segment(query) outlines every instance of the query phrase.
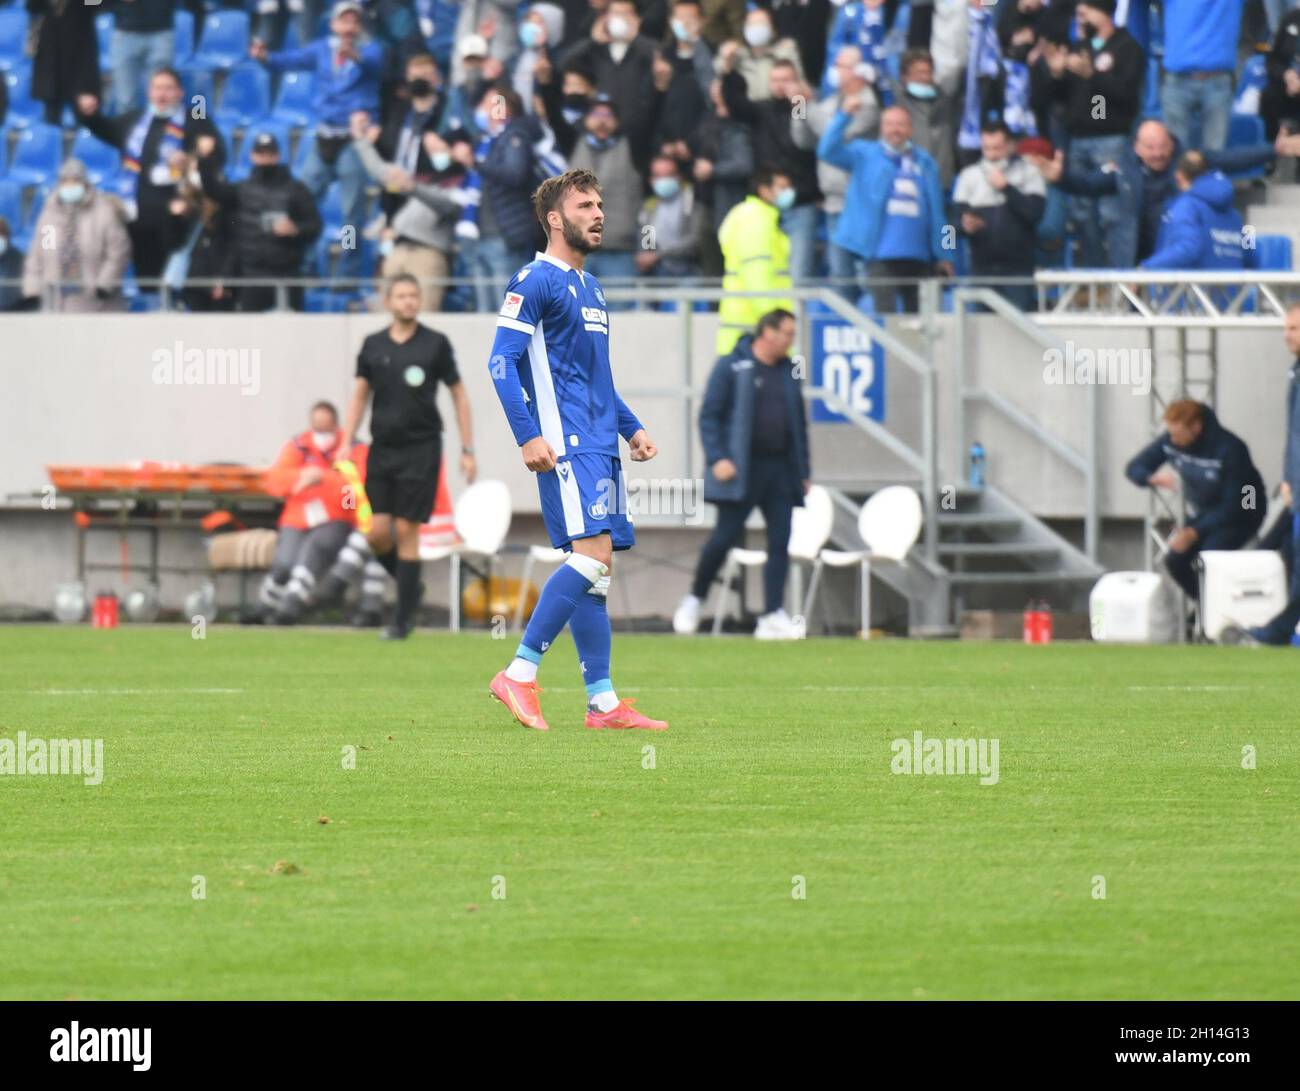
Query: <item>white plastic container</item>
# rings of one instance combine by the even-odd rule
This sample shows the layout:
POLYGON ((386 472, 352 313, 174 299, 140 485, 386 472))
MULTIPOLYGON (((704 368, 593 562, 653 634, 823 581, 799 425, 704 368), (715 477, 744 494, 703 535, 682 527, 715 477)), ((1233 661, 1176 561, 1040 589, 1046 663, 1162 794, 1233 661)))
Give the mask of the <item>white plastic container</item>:
POLYGON ((1218 641, 1225 626, 1233 624, 1246 628, 1263 625, 1280 612, 1287 602, 1287 579, 1284 564, 1279 552, 1263 550, 1242 551, 1205 551, 1200 554, 1201 620, 1203 633, 1209 640, 1218 641))
POLYGON ((1178 634, 1178 614, 1176 596, 1172 587, 1159 573, 1139 571, 1121 571, 1104 574, 1097 582, 1090 593, 1089 608, 1092 638, 1098 642, 1155 644, 1175 642, 1178 634))

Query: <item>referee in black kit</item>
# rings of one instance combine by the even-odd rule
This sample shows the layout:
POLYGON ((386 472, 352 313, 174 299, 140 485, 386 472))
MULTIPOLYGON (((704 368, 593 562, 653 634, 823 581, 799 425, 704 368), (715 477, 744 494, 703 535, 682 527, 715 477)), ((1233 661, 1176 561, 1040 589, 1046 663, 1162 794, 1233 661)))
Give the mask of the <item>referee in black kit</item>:
POLYGON ((371 440, 364 485, 374 516, 369 540, 378 560, 397 581, 397 604, 393 623, 382 634, 383 639, 405 639, 413 627, 421 594, 418 527, 429 519, 434 507, 440 475, 442 421, 435 401, 439 382, 446 384, 453 398, 462 445, 460 465, 463 476, 471 484, 476 474, 469 403, 448 337, 417 322, 421 301, 420 282, 411 274, 398 274, 387 285, 386 305, 394 320, 386 329, 366 337, 358 356, 356 382, 346 416, 342 448, 349 454, 372 393, 371 440))

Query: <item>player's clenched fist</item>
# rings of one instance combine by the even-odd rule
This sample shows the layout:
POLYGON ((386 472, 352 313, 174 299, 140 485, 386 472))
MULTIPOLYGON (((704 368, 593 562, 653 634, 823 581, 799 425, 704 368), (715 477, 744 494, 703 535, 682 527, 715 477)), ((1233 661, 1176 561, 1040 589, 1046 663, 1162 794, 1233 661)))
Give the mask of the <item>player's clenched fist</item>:
POLYGON ((658 448, 649 438, 645 430, 641 429, 632 435, 629 441, 630 456, 633 461, 647 461, 655 457, 658 452, 658 448))
POLYGON ((537 436, 525 443, 521 450, 526 467, 531 471, 537 473, 544 473, 554 469, 556 464, 556 455, 549 443, 542 436, 537 436))

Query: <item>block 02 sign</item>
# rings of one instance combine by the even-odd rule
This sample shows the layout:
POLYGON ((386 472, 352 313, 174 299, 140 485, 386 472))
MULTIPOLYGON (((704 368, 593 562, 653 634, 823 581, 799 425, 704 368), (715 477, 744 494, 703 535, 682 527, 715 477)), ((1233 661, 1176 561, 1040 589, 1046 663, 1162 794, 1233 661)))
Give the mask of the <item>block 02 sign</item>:
MULTIPOLYGON (((811 320, 811 342, 812 346, 811 379, 814 386, 831 390, 856 412, 878 422, 885 420, 885 384, 884 349, 866 331, 831 314, 814 315, 811 320)), ((845 422, 848 418, 818 398, 813 401, 811 419, 817 422, 845 422)))

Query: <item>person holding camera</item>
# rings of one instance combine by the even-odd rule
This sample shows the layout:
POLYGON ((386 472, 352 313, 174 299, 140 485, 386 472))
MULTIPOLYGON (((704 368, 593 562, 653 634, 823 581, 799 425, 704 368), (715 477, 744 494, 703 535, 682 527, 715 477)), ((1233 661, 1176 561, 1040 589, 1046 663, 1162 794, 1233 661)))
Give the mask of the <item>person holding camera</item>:
MULTIPOLYGON (((308 188, 292 176, 288 167, 281 162, 278 140, 269 132, 255 133, 250 157, 254 167, 248 179, 234 186, 219 174, 213 155, 216 143, 209 137, 201 137, 197 145, 200 179, 204 193, 223 206, 233 207, 235 251, 238 256, 237 276, 245 280, 256 280, 262 283, 241 287, 238 293, 239 310, 247 312, 267 311, 276 307, 276 281, 300 276, 304 253, 323 230, 320 214, 308 188)), ((303 309, 303 287, 289 287, 289 305, 294 311, 303 309)))

